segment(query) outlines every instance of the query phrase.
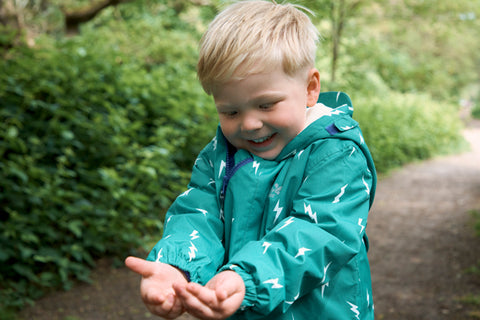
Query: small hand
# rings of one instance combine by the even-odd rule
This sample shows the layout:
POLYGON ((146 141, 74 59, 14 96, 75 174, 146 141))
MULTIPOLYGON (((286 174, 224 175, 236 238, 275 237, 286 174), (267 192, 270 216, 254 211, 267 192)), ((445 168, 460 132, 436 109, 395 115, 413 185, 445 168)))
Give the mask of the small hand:
POLYGON ((232 315, 240 307, 245 295, 245 286, 241 277, 233 271, 225 271, 218 274, 214 277, 204 286, 196 283, 180 284, 174 284, 173 288, 182 302, 183 306, 188 313, 198 318, 206 320, 215 320, 224 319, 232 315))
POLYGON ((133 257, 129 257, 124 261, 127 267, 138 274, 142 275, 141 286, 140 288, 142 300, 151 313, 169 319, 174 319, 179 316, 184 312, 183 306, 181 302, 178 298, 173 287, 174 284, 179 285, 185 285, 188 283, 183 273, 175 267, 164 263, 152 262, 133 257))

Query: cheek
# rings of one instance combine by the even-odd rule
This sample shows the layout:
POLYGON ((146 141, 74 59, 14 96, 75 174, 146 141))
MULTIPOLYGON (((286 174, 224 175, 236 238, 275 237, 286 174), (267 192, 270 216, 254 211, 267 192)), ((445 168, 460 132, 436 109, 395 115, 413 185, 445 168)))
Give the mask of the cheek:
POLYGON ((233 121, 224 119, 220 119, 220 126, 223 133, 227 138, 235 133, 236 129, 235 130, 235 125, 233 121))

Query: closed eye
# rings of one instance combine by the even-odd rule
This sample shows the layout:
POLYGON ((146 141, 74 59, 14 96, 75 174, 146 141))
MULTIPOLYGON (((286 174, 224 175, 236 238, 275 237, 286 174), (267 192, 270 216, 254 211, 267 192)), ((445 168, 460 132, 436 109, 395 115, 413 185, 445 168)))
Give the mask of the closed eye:
POLYGON ((259 109, 266 110, 271 109, 276 103, 274 102, 272 103, 267 103, 261 104, 259 105, 259 109))
POLYGON ((239 113, 236 111, 221 111, 223 112, 219 112, 223 115, 229 117, 233 117, 237 115, 239 113))

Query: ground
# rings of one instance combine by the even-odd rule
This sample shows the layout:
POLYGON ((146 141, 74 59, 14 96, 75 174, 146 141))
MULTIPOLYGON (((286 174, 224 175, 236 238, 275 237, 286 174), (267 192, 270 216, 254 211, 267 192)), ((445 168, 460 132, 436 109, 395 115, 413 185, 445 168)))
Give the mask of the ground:
MULTIPOLYGON (((457 155, 438 158, 406 166, 379 180, 375 203, 370 214, 367 230, 370 240, 370 251, 376 319, 400 320, 409 319, 433 319, 437 320, 480 319, 480 305, 467 303, 467 297, 474 295, 480 298, 480 274, 467 271, 475 267, 480 268, 480 238, 475 236, 472 225, 471 210, 480 210, 480 124, 472 121, 464 133, 471 146, 471 151, 457 155)), ((19 319, 60 320, 134 319, 138 320, 155 318, 146 311, 139 297, 139 277, 124 268, 112 269, 107 261, 101 261, 93 274, 93 285, 79 284, 69 291, 53 293, 38 301, 35 306, 25 309, 19 319)), ((185 315, 182 320, 194 318, 185 315)))

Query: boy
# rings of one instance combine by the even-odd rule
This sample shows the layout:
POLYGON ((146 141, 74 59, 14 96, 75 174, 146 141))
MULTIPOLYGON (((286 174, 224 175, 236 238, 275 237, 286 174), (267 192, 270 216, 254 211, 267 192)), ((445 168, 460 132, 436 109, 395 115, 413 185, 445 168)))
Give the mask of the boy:
POLYGON ((320 93, 319 71, 314 67, 317 33, 309 18, 295 6, 259 1, 245 1, 231 5, 214 19, 201 41, 198 76, 206 92, 213 95, 220 121, 216 136, 199 155, 194 166, 188 190, 177 198, 167 213, 163 239, 153 248, 146 261, 132 257, 126 259, 127 266, 142 275, 141 292, 145 304, 152 313, 172 320, 185 312, 201 319, 346 319, 374 319, 369 266, 367 258, 368 243, 365 232, 368 212, 373 200, 376 180, 374 165, 357 123, 351 118, 352 110, 350 99, 343 93, 320 93))

